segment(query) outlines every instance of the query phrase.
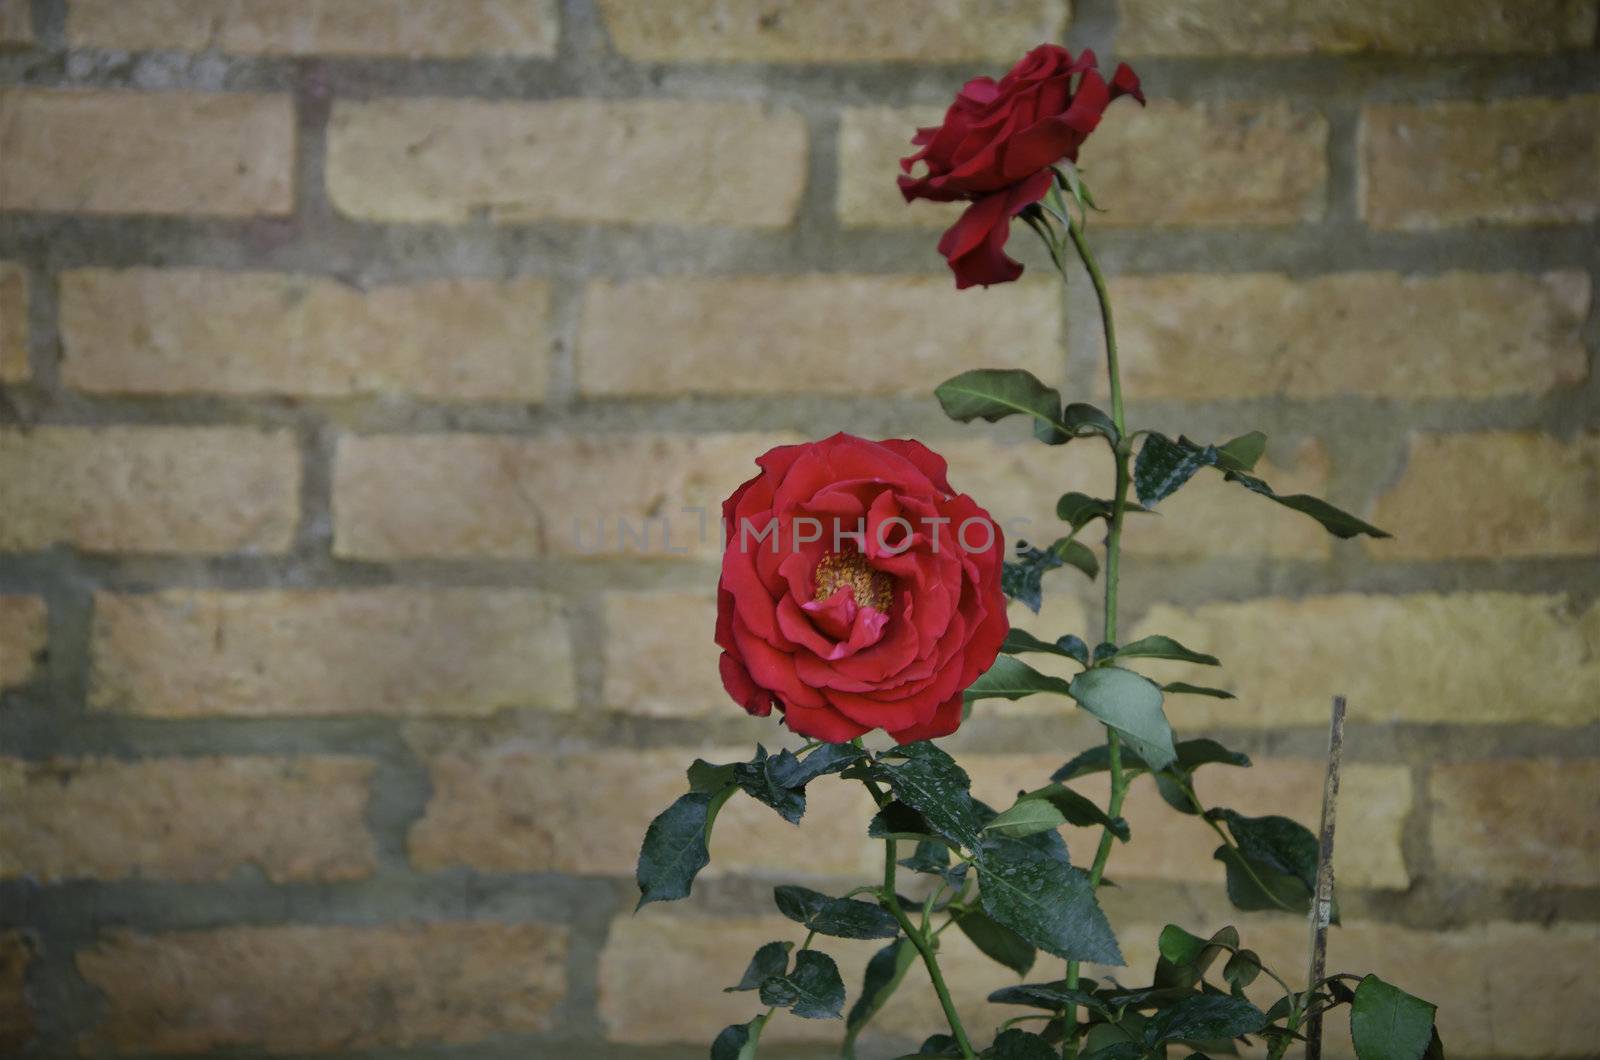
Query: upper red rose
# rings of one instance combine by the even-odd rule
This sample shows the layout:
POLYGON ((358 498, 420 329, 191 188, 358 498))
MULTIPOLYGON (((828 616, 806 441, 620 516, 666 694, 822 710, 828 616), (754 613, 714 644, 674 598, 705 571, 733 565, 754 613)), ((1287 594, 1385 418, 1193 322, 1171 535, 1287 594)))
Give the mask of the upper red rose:
POLYGON ((993 663, 1008 629, 1000 578, 1004 547, 999 527, 968 496, 952 493, 943 459, 914 440, 892 439, 875 442, 842 433, 818 442, 774 448, 756 461, 762 472, 736 490, 723 504, 725 547, 719 590, 716 642, 724 649, 720 664, 724 685, 735 700, 752 714, 767 715, 776 702, 791 730, 812 738, 839 743, 880 728, 902 743, 949 734, 961 724, 963 691, 993 663))
POLYGON ((1046 195, 1053 177, 1049 167, 1063 159, 1076 162, 1079 149, 1111 101, 1126 93, 1144 103, 1138 77, 1126 64, 1119 64, 1108 86, 1097 70, 1095 54, 1086 48, 1076 60, 1065 47, 1044 43, 1030 52, 997 83, 987 76, 971 80, 960 90, 939 127, 920 129, 912 142, 923 149, 901 160, 900 188, 907 202, 920 198, 938 201, 969 200, 973 202, 937 245, 956 274, 958 288, 1014 281, 1023 267, 1003 253, 1011 218, 1046 195), (908 175, 919 160, 927 165, 922 177, 908 175))

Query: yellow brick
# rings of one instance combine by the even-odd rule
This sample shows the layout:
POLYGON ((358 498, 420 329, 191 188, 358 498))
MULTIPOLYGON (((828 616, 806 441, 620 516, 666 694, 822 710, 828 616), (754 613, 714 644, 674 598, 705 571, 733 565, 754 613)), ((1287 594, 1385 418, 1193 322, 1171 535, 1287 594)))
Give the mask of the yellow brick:
POLYGON ((1547 758, 1447 763, 1431 767, 1428 784, 1433 808, 1430 829, 1435 868, 1448 880, 1477 880, 1496 885, 1527 885, 1537 887, 1594 887, 1600 882, 1600 760, 1547 758))
POLYGON ((298 453, 291 433, 237 428, 113 427, 99 428, 43 427, 28 431, 0 430, 0 510, 8 514, 0 524, 0 550, 42 549, 59 542, 98 552, 175 553, 278 552, 290 546, 296 524, 300 475, 298 453))
POLYGON ((610 435, 553 435, 537 438, 468 434, 346 437, 340 441, 334 476, 335 554, 373 559, 420 557, 645 554, 659 558, 713 558, 721 554, 720 504, 737 486, 759 472, 753 460, 774 445, 799 441, 798 436, 751 434, 675 435, 633 433, 610 435))
POLYGON ((0 92, 0 209, 101 214, 282 215, 291 212, 295 150, 293 105, 287 95, 267 95, 17 88, 0 92))
POLYGON ((105 1015, 84 1042, 93 1051, 189 1053, 237 1047, 274 1053, 301 1053, 445 1043, 472 1043, 493 1035, 547 1031, 566 992, 567 929, 561 927, 481 921, 444 922, 369 926, 319 925, 232 926, 212 930, 146 934, 113 929, 75 957, 79 972, 105 997, 105 1015))
POLYGON ((198 270, 90 269, 65 273, 60 284, 65 381, 78 389, 130 393, 199 392, 238 394, 272 393, 335 397, 356 394, 398 392, 443 399, 538 402, 544 393, 549 347, 545 326, 549 297, 547 283, 535 280, 449 280, 356 289, 334 280, 259 272, 226 273, 198 270))
POLYGON ((1125 387, 1139 397, 1199 401, 1282 395, 1305 398, 1342 396, 1421 398, 1477 398, 1540 393, 1582 382, 1587 376, 1587 354, 1580 334, 1592 295, 1587 275, 1576 271, 1539 275, 1450 273, 1427 277, 1376 272, 1333 274, 1300 281, 1281 274, 1199 274, 1119 278, 1112 283, 1119 335, 1127 352, 1123 365, 1125 387))
POLYGON ((211 0, 77 0, 68 8, 67 35, 71 46, 133 50, 219 51, 255 55, 380 55, 461 58, 477 55, 553 56, 558 32, 558 12, 555 0, 371 0, 357 5, 320 3, 315 0, 258 0, 220 5, 211 0))
POLYGON ((0 6, 0 48, 12 46, 25 47, 34 43, 29 5, 18 0, 8 0, 0 6))
POLYGON ((1173 697, 1167 708, 1176 726, 1187 731, 1206 727, 1326 725, 1331 695, 1347 693, 1352 721, 1474 724, 1519 722, 1578 727, 1596 722, 1600 672, 1600 605, 1580 613, 1566 596, 1478 592, 1389 596, 1349 593, 1293 600, 1273 598, 1184 609, 1158 604, 1130 633, 1131 638, 1160 632, 1222 659, 1223 669, 1153 661, 1138 667, 1162 679, 1217 685, 1237 691, 1237 701, 1193 696, 1173 697))
POLYGON ((1600 96, 1575 96, 1565 99, 1517 99, 1488 102, 1442 102, 1423 105, 1371 104, 1363 110, 1360 137, 1361 174, 1359 191, 1362 215, 1378 229, 1423 229, 1476 223, 1535 224, 1585 222, 1600 216, 1600 183, 1594 175, 1600 167, 1600 96))
POLYGON ((573 673, 566 626, 556 599, 538 593, 518 590, 395 590, 218 592, 179 590, 143 595, 98 594, 91 637, 91 708, 156 717, 335 715, 356 714, 486 716, 504 708, 573 709, 573 673))
POLYGON ((715 224, 751 227, 783 227, 794 218, 805 177, 807 144, 804 122, 797 113, 749 104, 682 101, 607 101, 509 102, 439 99, 390 100, 336 103, 330 120, 327 166, 329 194, 336 208, 350 217, 379 221, 462 222, 482 214, 497 224, 542 220, 633 224, 715 224))
MULTIPOLYGON (((668 4, 645 0, 600 0, 600 10, 614 47, 632 59, 654 61, 818 62, 823 63, 899 60, 934 62, 991 59, 1010 64, 1034 41, 1060 39, 1069 10, 1067 0, 1005 0, 1002 4, 977 0, 951 0, 910 10, 869 0, 814 0, 808 3, 776 6, 754 0, 678 0, 668 4)), ((998 77, 1004 70, 989 71, 998 77)))
POLYGON ((106 759, 0 760, 0 877, 27 878, 47 883, 78 879, 109 881, 136 878, 199 882, 225 879, 244 866, 258 867, 272 882, 349 880, 369 876, 376 866, 375 848, 364 821, 373 762, 351 758, 222 758, 207 757, 119 761, 106 759))
POLYGON ((30 376, 28 345, 28 290, 27 275, 21 266, 0 262, 0 384, 27 382, 30 376))
POLYGON ((1386 559, 1496 559, 1543 556, 1585 556, 1600 553, 1600 434, 1585 434, 1566 442, 1543 435, 1520 433, 1480 433, 1449 435, 1413 434, 1404 474, 1378 500, 1373 519, 1396 538, 1368 546, 1374 556, 1386 559))
MULTIPOLYGON (((1083 149, 1079 164, 1102 212, 1093 215, 1093 226, 1146 226, 1283 225, 1321 217, 1327 170, 1325 155, 1327 124, 1320 116, 1279 103, 1245 102, 1182 104, 1156 100, 1143 110, 1127 102, 1112 108, 1083 149)), ((940 123, 943 113, 939 108, 848 108, 841 117, 838 208, 842 224, 852 227, 944 227, 959 215, 956 207, 921 202, 907 206, 897 189, 898 159, 911 153, 910 139, 917 127, 940 123)), ((1018 223, 1011 238, 1033 241, 1033 235, 1018 223)))
POLYGON ((40 655, 46 647, 48 634, 48 615, 44 599, 34 596, 0 595, 0 689, 25 683, 40 664, 40 655))
POLYGON ((665 592, 609 592, 603 597, 606 667, 601 696, 606 708, 636 714, 667 717, 721 716, 733 703, 721 684, 718 669, 720 650, 712 640, 718 606, 715 593, 710 586, 704 590, 665 592))
POLYGON ((978 294, 955 295, 949 277, 807 275, 726 279, 668 278, 592 283, 585 293, 578 356, 578 386, 587 395, 659 396, 703 392, 738 395, 807 392, 843 395, 928 394, 935 385, 1001 350, 999 367, 1021 367, 1051 381, 1060 375, 1060 308, 1056 284, 1044 281, 1009 284, 978 294))
POLYGON ((1312 52, 1471 53, 1496 52, 1540 52, 1589 47, 1595 37, 1595 0, 1408 0, 1403 4, 1380 0, 1326 0, 1312 5, 1289 0, 1258 0, 1244 5, 1231 0, 1122 0, 1118 50, 1127 55, 1288 55, 1312 52))

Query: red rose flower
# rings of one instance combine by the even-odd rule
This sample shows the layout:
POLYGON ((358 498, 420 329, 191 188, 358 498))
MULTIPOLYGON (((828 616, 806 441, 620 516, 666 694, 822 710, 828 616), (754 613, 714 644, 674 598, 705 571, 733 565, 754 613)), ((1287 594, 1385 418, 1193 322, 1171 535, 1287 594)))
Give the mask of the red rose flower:
POLYGON ((999 527, 970 497, 951 491, 944 460, 916 441, 896 439, 875 442, 842 433, 818 442, 774 448, 756 461, 762 472, 736 490, 723 504, 725 542, 716 631, 722 679, 731 696, 751 714, 766 716, 777 703, 792 731, 813 738, 839 743, 880 728, 902 743, 949 734, 961 724, 963 691, 993 663, 1008 630, 1000 578, 1004 547, 999 527))
POLYGON ((923 149, 901 160, 900 188, 907 202, 920 198, 937 201, 971 200, 971 204, 937 245, 957 276, 957 288, 1013 281, 1022 273, 1022 265, 1003 254, 1011 218, 1045 196, 1053 177, 1049 167, 1063 159, 1076 162, 1079 149, 1111 101, 1126 93, 1144 103, 1138 77, 1125 63, 1118 66, 1108 86, 1097 70, 1095 54, 1086 48, 1076 60, 1065 47, 1046 43, 1032 50, 998 82, 983 76, 965 84, 938 127, 920 129, 912 142, 923 149), (908 175, 919 160, 927 165, 922 177, 908 175))

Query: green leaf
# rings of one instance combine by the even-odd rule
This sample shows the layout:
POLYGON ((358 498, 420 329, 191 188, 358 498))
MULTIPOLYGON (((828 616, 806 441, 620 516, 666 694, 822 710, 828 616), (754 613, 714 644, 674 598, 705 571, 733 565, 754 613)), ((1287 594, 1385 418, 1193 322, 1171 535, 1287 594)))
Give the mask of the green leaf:
POLYGON ((1058 1060, 1058 1053, 1044 1037, 1012 1027, 1000 1033, 989 1048, 980 1055, 984 1060, 1058 1060))
POLYGON ((1208 738, 1196 738, 1182 741, 1177 745, 1178 765, 1189 770, 1205 764, 1222 764, 1240 767, 1250 767, 1251 761, 1247 754, 1230 750, 1215 740, 1208 738))
POLYGON ((876 952, 865 968, 862 989, 847 1017, 843 1053, 848 1058, 854 1058, 854 1042, 873 1017, 894 993, 917 956, 916 949, 909 939, 900 938, 876 952))
POLYGON ((716 794, 734 782, 734 775, 736 764, 713 764, 698 758, 688 768, 687 775, 691 791, 709 794, 716 794))
POLYGON ((1254 950, 1242 949, 1230 955, 1224 966, 1223 976, 1226 981, 1240 989, 1247 987, 1257 978, 1262 968, 1260 957, 1254 950))
POLYGON ((1227 481, 1234 482, 1279 504, 1314 518, 1326 529, 1337 537, 1345 540, 1362 534, 1376 538, 1390 538, 1390 534, 1320 499, 1304 494, 1278 495, 1264 481, 1251 475, 1236 471, 1228 471, 1224 476, 1227 481))
POLYGON ((811 781, 825 775, 840 772, 864 757, 864 751, 850 743, 826 743, 815 748, 802 758, 798 758, 785 749, 778 757, 773 772, 778 782, 790 788, 803 788, 811 781))
POLYGON ((1226 1040, 1260 1031, 1267 1023, 1265 1014, 1248 1001, 1223 994, 1195 994, 1154 1014, 1146 1028, 1146 1042, 1152 1045, 1172 1041, 1201 1041, 1226 1040))
POLYGON ((1004 987, 991 993, 987 1000, 992 1003, 1021 1005, 1053 1011, 1063 1008, 1069 1004, 1078 1004, 1102 1013, 1109 1013, 1110 1009, 1103 1000, 1083 990, 1066 987, 1064 979, 1052 982, 1036 984, 1023 984, 1004 987))
POLYGON ((964 697, 968 702, 994 698, 1016 700, 1039 692, 1071 695, 1071 684, 1064 679, 1044 674, 1008 655, 1000 655, 995 663, 966 690, 964 697))
POLYGON ((737 1024, 726 1027, 718 1035, 711 1047, 710 1054, 711 1060, 756 1060, 759 1038, 764 1022, 759 1018, 746 1024, 737 1024))
POLYGON ((947 416, 959 422, 969 422, 978 417, 991 423, 1016 414, 1029 416, 1035 421, 1035 436, 1051 444, 1060 444, 1072 437, 1061 421, 1061 400, 1058 390, 1046 386, 1028 371, 1017 369, 978 369, 961 373, 935 388, 935 394, 947 416))
POLYGON ((1114 507, 1113 502, 1109 500, 1093 498, 1083 493, 1074 491, 1062 495, 1057 501, 1056 510, 1057 517, 1068 524, 1076 531, 1095 518, 1111 519, 1114 507))
POLYGON ((1117 649, 1117 657, 1140 657, 1183 661, 1193 663, 1216 666, 1221 664, 1215 656, 1190 650, 1174 639, 1160 635, 1151 635, 1121 646, 1117 649))
POLYGON ((1090 433, 1103 435, 1114 443, 1119 437, 1113 419, 1103 411, 1087 403, 1075 402, 1065 405, 1062 416, 1062 422, 1073 435, 1078 436, 1090 433))
POLYGON ((1060 539, 1051 546, 1051 551, 1058 555, 1064 564, 1074 567, 1093 581, 1099 574, 1099 562, 1093 551, 1081 543, 1074 540, 1060 539))
MULTIPOLYGON (((970 850, 982 843, 981 825, 970 795, 970 779, 948 754, 926 740, 900 747, 881 756, 874 770, 874 777, 888 784, 901 801, 920 812, 937 834, 970 850), (891 755, 905 760, 895 766, 885 761, 891 755)), ((1010 657, 1001 656, 1001 661, 1014 662, 1010 657)))
POLYGON ((983 954, 1021 975, 1026 975, 1032 966, 1036 956, 1036 948, 1017 934, 978 910, 970 910, 956 919, 956 925, 983 954))
POLYGON ((1149 508, 1174 492, 1190 479, 1200 468, 1216 462, 1218 452, 1212 447, 1197 447, 1185 440, 1174 442, 1163 434, 1151 432, 1146 438, 1135 461, 1133 481, 1136 493, 1141 504, 1149 508))
POLYGON ((1221 846, 1214 853, 1214 858, 1223 862, 1226 869, 1226 887, 1229 898, 1236 908, 1247 911, 1285 911, 1303 915, 1308 911, 1312 894, 1300 880, 1277 872, 1270 867, 1242 855, 1232 847, 1221 846))
POLYGON ((944 1034, 935 1034, 926 1039, 922 1044, 915 1056, 922 1057, 930 1056, 937 1057, 962 1057, 958 1044, 952 1036, 944 1034))
POLYGON ((990 841, 976 851, 981 883, 980 896, 984 912, 1038 948, 1064 959, 1119 965, 1123 960, 1110 926, 1099 907, 1086 874, 1048 854, 1015 841, 990 841))
POLYGON ((1070 684, 1069 693, 1083 708, 1126 737, 1135 753, 1152 768, 1163 768, 1177 758, 1171 728, 1162 710, 1162 693, 1159 687, 1139 674, 1115 666, 1103 666, 1088 670, 1076 676, 1070 684))
POLYGON ((769 978, 760 987, 761 1002, 769 1006, 787 1008, 797 1016, 804 1018, 839 1018, 845 998, 845 988, 835 962, 827 955, 814 950, 804 950, 796 953, 794 969, 786 975, 769 978))
POLYGON ((1002 564, 1001 585, 1003 593, 1009 598, 1017 600, 1037 614, 1042 604, 1042 578, 1044 573, 1063 566, 1065 562, 1055 551, 1027 547, 1025 542, 1019 541, 1017 545, 1019 558, 1017 562, 1006 562, 1002 564))
POLYGON ((1236 698, 1234 694, 1228 691, 1210 687, 1191 684, 1186 682, 1174 681, 1161 686, 1164 692, 1199 695, 1222 699, 1232 699, 1236 698))
POLYGON ((1263 432, 1253 431, 1237 437, 1216 448, 1218 466, 1227 470, 1248 472, 1253 469, 1265 450, 1267 439, 1263 432))
POLYGON ((1351 1034, 1358 1060, 1420 1060, 1428 1049, 1433 1036, 1436 1007, 1399 989, 1373 975, 1366 975, 1356 989, 1350 1015, 1351 1034))
POLYGON ((985 826, 986 831, 1009 837, 1021 837, 1058 828, 1066 824, 1066 818, 1047 799, 1023 798, 1011 807, 1002 812, 985 826))
POLYGON ((1240 940, 1237 930, 1231 926, 1222 927, 1208 939, 1199 938, 1178 926, 1169 924, 1163 930, 1158 941, 1159 956, 1153 978, 1154 985, 1159 988, 1189 990, 1199 983, 1218 956, 1238 947, 1240 940))
POLYGON ((920 873, 931 874, 942 874, 950 865, 950 849, 937 841, 929 840, 918 841, 912 856, 898 861, 899 865, 920 873))
MULTIPOLYGON (((806 803, 804 791, 784 784, 777 774, 784 772, 793 772, 798 768, 797 763, 786 768, 780 766, 778 757, 769 756, 764 747, 758 744, 755 757, 750 762, 737 764, 734 768, 734 779, 741 789, 754 798, 777 811, 789 823, 798 823, 803 815, 806 803)), ((784 752, 792 762, 795 758, 789 751, 784 752)))
POLYGON ((1252 861, 1262 863, 1277 872, 1294 877, 1310 892, 1315 890, 1319 848, 1317 838, 1310 830, 1289 818, 1280 816, 1247 817, 1229 809, 1219 808, 1211 811, 1210 817, 1225 820, 1242 853, 1252 861))
POLYGON ((846 898, 833 898, 808 888, 792 885, 775 887, 774 897, 779 910, 787 917, 820 934, 852 939, 894 938, 899 932, 898 923, 892 915, 874 903, 846 898))
POLYGON ((1072 642, 1076 642, 1076 648, 1085 652, 1080 660, 1086 664, 1087 656, 1081 639, 1068 635, 1055 642, 1045 641, 1026 631, 1016 628, 1010 628, 1000 650, 1007 654, 1019 654, 1029 652, 1047 653, 1070 658, 1079 659, 1072 642))
POLYGON ((788 966, 788 955, 793 946, 792 942, 773 941, 763 945, 757 950, 738 984, 734 986, 726 988, 724 992, 737 992, 757 989, 764 980, 772 976, 784 974, 788 966))
MULTIPOLYGON (((1088 749, 1076 756, 1054 772, 1050 779, 1054 782, 1061 782, 1109 770, 1109 748, 1103 744, 1088 749)), ((1148 770, 1147 764, 1131 749, 1123 747, 1120 758, 1124 772, 1135 774, 1148 770)))
POLYGON ((1121 818, 1111 818, 1093 801, 1059 782, 1056 782, 1025 794, 1023 798, 1029 800, 1046 800, 1063 818, 1066 823, 1081 827, 1106 827, 1126 842, 1130 836, 1127 822, 1121 818))
POLYGON ((641 895, 636 909, 652 902, 679 899, 689 895, 695 875, 709 863, 708 844, 711 826, 717 810, 734 789, 729 787, 715 795, 692 791, 682 796, 652 821, 645 835, 636 867, 636 879, 641 895))
POLYGON ((892 800, 877 812, 869 822, 867 833, 870 838, 885 839, 889 838, 910 840, 920 843, 934 835, 933 826, 917 811, 897 800, 892 800))
POLYGON ((1092 662, 1096 664, 1112 659, 1116 655, 1117 647, 1113 642, 1101 642, 1095 646, 1091 654, 1092 662))

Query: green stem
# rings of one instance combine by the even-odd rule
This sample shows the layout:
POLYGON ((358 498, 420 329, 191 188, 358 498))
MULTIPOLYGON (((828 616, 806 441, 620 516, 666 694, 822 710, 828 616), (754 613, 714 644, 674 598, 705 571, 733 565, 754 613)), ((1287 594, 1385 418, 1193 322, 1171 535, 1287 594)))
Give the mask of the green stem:
POLYGON ((1081 225, 1068 213, 1069 234, 1090 277, 1097 295, 1104 329, 1113 421, 1120 436, 1126 433, 1124 411, 1115 331, 1110 302, 1104 278, 1084 236, 1081 225))
MULTIPOLYGON (((885 839, 885 855, 883 885, 880 901, 883 906, 895 919, 921 956, 951 1031, 965 1060, 976 1060, 976 1056, 948 989, 938 962, 934 944, 927 933, 912 923, 900 903, 896 891, 897 861, 897 842, 893 837, 885 839)), ((870 778, 862 780, 880 809, 889 801, 887 796, 870 778)))
POLYGON ((1279 908, 1289 912, 1299 912, 1295 908, 1279 899, 1267 886, 1240 851, 1237 845, 1224 829, 1208 816, 1205 808, 1190 784, 1180 782, 1180 787, 1199 816, 1214 831, 1224 844, 1238 855, 1237 862, 1264 895, 1273 901, 1279 908))

